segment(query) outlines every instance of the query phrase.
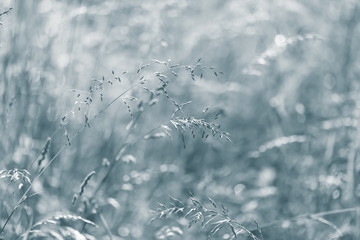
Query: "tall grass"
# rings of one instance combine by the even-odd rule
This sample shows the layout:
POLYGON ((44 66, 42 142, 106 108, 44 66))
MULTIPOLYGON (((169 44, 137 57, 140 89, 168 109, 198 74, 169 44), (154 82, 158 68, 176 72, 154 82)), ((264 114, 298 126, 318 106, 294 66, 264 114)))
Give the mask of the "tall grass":
POLYGON ((150 1, 142 4, 131 1, 7 1, 0 2, 0 239, 262 239, 359 239, 359 194, 358 127, 359 103, 358 38, 359 8, 357 2, 283 1, 225 1, 215 0, 185 1, 150 1))

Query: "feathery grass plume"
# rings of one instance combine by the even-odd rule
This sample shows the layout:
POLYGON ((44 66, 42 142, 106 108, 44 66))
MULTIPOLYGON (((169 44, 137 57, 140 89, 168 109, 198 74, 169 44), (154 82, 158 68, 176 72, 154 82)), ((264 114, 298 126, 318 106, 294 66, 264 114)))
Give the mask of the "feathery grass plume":
POLYGON ((208 229, 208 239, 212 238, 218 232, 223 228, 225 229, 229 229, 234 238, 237 239, 240 232, 245 232, 254 240, 261 240, 244 226, 235 220, 230 217, 229 210, 221 204, 217 204, 213 199, 209 198, 212 207, 208 207, 201 202, 196 199, 192 195, 190 198, 192 205, 186 205, 179 200, 170 196, 170 207, 165 206, 164 204, 158 203, 160 207, 156 211, 152 211, 156 216, 149 221, 152 222, 158 219, 167 219, 173 216, 188 219, 189 223, 188 228, 190 228, 195 224, 201 222, 202 229, 208 229))
MULTIPOLYGON (((89 124, 90 119, 88 115, 90 108, 96 103, 97 103, 96 99, 99 99, 102 103, 104 100, 104 95, 103 90, 106 88, 104 87, 113 85, 113 83, 110 79, 106 81, 104 76, 99 79, 95 78, 91 79, 91 82, 88 90, 82 90, 72 89, 71 91, 75 93, 76 97, 73 108, 67 113, 64 116, 61 120, 61 125, 66 125, 70 117, 74 117, 76 114, 76 110, 80 111, 84 114, 85 120, 85 125, 90 128, 90 122, 89 124)), ((116 77, 114 71, 111 71, 115 79, 121 83, 120 77, 116 77)))
MULTIPOLYGON (((199 128, 202 132, 202 136, 204 136, 205 132, 209 134, 206 137, 211 133, 212 137, 219 136, 220 138, 224 138, 231 142, 230 138, 229 137, 229 133, 221 131, 220 129, 220 125, 213 123, 206 122, 204 119, 197 119, 192 117, 186 118, 180 118, 178 117, 170 121, 171 123, 177 130, 188 131, 193 131, 199 128)), ((193 138, 194 136, 194 132, 192 132, 193 138)))

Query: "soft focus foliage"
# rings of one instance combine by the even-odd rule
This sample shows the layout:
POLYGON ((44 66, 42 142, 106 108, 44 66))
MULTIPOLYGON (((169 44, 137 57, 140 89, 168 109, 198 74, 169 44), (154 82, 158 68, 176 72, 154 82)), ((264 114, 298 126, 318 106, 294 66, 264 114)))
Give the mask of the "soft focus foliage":
POLYGON ((0 8, 0 137, 0 239, 236 239, 360 239, 360 161, 359 157, 360 77, 360 7, 358 1, 242 0, 152 0, 144 1, 122 0, 90 1, 26 0, 1 0, 0 8))

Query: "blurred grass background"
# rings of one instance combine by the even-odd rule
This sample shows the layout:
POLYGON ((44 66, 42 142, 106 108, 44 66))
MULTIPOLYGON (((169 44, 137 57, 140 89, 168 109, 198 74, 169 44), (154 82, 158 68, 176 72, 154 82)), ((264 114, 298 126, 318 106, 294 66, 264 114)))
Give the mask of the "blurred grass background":
MULTIPOLYGON (((71 205, 72 196, 77 192, 82 181, 89 172, 97 170, 85 193, 91 194, 106 173, 107 161, 115 158, 120 148, 136 140, 154 127, 169 122, 174 106, 164 97, 159 97, 156 105, 142 109, 139 103, 148 101, 148 95, 136 88, 129 95, 136 96, 137 101, 127 103, 132 110, 136 121, 136 127, 129 131, 126 127, 131 120, 126 105, 120 102, 114 104, 85 131, 80 134, 33 186, 34 192, 41 193, 28 201, 9 223, 4 239, 17 239, 31 224, 59 212, 76 213, 99 224, 99 229, 85 228, 81 232, 103 239, 151 239, 206 239, 207 233, 199 227, 187 230, 187 222, 180 220, 148 222, 152 215, 148 210, 157 208, 157 202, 167 202, 169 193, 186 202, 190 191, 199 199, 206 200, 208 196, 230 208, 231 215, 250 229, 256 228, 253 218, 263 227, 264 239, 329 239, 343 233, 338 239, 360 239, 360 214, 358 210, 323 216, 334 225, 308 218, 292 221, 280 221, 304 214, 358 207, 360 195, 359 174, 360 170, 358 133, 360 63, 359 58, 360 16, 359 3, 355 1, 266 1, 206 0, 108 1, 1 0, 0 12, 13 8, 9 13, 1 16, 0 37, 0 169, 26 169, 31 173, 30 180, 37 174, 36 164, 31 165, 48 137, 56 130, 63 115, 70 112, 77 100, 74 89, 87 91, 93 79, 112 79, 112 70, 122 78, 122 85, 108 86, 103 90, 104 102, 109 102, 137 80, 135 73, 138 68, 156 59, 189 65, 195 64, 199 58, 208 67, 200 79, 200 72, 195 72, 196 82, 185 78, 180 72, 178 80, 171 82, 168 91, 170 96, 180 102, 193 101, 184 107, 184 114, 220 123, 222 130, 230 133, 231 143, 217 138, 201 139, 201 133, 193 139, 190 133, 185 134, 186 149, 177 133, 173 134, 173 140, 165 138, 142 140, 124 150, 136 158, 136 163, 122 163, 116 166, 107 179, 93 203, 71 205), (181 236, 161 235, 166 225, 182 228, 181 236), (109 227, 102 227, 99 211, 109 227)), ((12 209, 23 193, 17 182, 4 177, 0 179, 1 226, 6 221, 12 209)), ((66 140, 62 133, 53 137, 45 162, 51 159, 66 140)), ((75 134, 84 116, 77 113, 67 128, 70 135, 75 134)), ((98 100, 87 113, 93 115, 105 106, 98 100)), ((217 239, 230 239, 231 235, 223 229, 216 234, 217 239)), ((152 64, 148 72, 162 72, 162 66, 152 64)))

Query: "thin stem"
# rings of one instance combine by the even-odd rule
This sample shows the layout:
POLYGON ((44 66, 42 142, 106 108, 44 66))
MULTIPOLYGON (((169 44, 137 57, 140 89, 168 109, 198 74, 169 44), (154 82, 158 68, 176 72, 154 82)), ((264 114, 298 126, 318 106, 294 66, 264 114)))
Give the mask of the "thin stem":
MULTIPOLYGON (((353 208, 349 208, 334 210, 316 213, 311 213, 299 215, 288 219, 277 221, 272 222, 261 226, 261 229, 269 228, 279 224, 281 224, 288 221, 295 221, 299 219, 306 218, 312 218, 321 217, 338 214, 343 213, 359 211, 360 209, 360 207, 351 207, 353 208)), ((251 231, 254 231, 258 229, 255 229, 251 231)))
MULTIPOLYGON (((112 171, 114 167, 118 161, 116 161, 116 155, 114 159, 112 162, 110 167, 108 171, 95 190, 91 198, 89 199, 93 199, 97 194, 103 185, 106 181, 112 171)), ((161 125, 158 125, 150 130, 140 137, 134 142, 131 144, 130 145, 130 146, 134 146, 135 145, 140 141, 147 135, 151 133, 161 127, 161 125)), ((123 146, 122 144, 121 146, 117 152, 119 152, 123 146)), ((168 69, 162 72, 163 73, 170 70, 171 69, 168 69)), ((182 67, 184 66, 180 66, 178 67, 182 67)), ((113 100, 116 101, 117 99, 113 100)))
MULTIPOLYGON (((101 181, 94 192, 91 198, 92 199, 96 196, 99 191, 110 175, 115 166, 119 161, 116 161, 115 158, 117 157, 115 157, 111 165, 106 174, 101 181)), ((146 136, 151 133, 157 129, 161 127, 161 125, 158 126, 153 128, 140 137, 134 142, 131 144, 130 145, 130 146, 134 146, 135 145, 140 141, 146 136)), ((123 146, 122 145, 119 149, 119 151, 120 151, 123 146)))

